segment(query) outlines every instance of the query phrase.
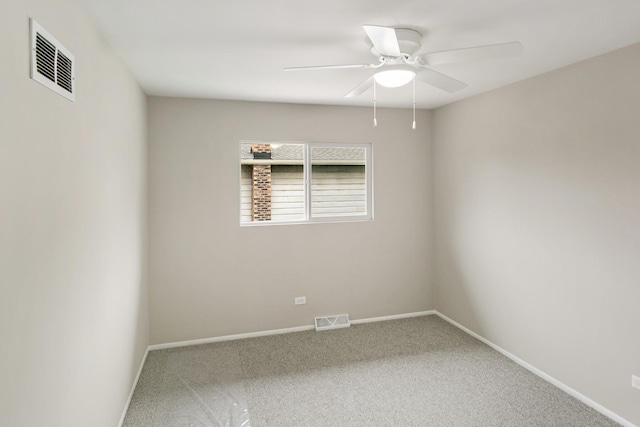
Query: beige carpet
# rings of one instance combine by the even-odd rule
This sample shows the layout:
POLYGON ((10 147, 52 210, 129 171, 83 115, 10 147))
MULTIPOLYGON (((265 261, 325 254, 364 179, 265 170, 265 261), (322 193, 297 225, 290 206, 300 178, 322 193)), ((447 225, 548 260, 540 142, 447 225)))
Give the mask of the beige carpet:
POLYGON ((487 346, 435 316, 415 318, 359 325, 346 329, 318 332, 313 331, 156 351, 149 354, 124 423, 127 427, 158 426, 278 426, 613 426, 617 424, 511 361, 487 346))

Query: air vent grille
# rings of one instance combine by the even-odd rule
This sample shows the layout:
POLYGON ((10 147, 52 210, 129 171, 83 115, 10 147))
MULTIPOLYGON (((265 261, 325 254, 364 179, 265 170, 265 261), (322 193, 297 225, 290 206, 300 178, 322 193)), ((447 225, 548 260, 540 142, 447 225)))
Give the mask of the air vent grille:
POLYGON ((68 58, 62 53, 58 51, 57 69, 57 84, 61 87, 69 92, 73 92, 72 79, 72 61, 68 58))
POLYGON ((32 55, 31 78, 46 86, 70 100, 75 101, 74 80, 74 56, 59 42, 54 37, 38 24, 35 20, 31 19, 31 43, 32 55))
POLYGON ((341 314, 334 316, 319 316, 315 317, 315 325, 316 331, 320 331, 330 329, 334 329, 350 327, 350 322, 348 314, 341 314))
POLYGON ((36 34, 36 62, 37 72, 41 74, 53 82, 55 82, 55 74, 56 50, 55 46, 39 34, 36 34))

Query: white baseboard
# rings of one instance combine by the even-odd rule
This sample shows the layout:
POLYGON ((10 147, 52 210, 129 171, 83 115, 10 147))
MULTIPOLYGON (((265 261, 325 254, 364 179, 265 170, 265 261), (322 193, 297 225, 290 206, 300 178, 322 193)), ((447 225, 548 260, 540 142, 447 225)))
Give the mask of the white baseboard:
POLYGON ((370 318, 350 320, 350 324, 361 324, 392 320, 395 320, 407 318, 423 316, 436 314, 435 309, 426 311, 407 313, 402 314, 385 316, 370 318))
POLYGON ((148 346, 150 351, 164 349, 211 343, 235 340, 273 335, 274 335, 311 330, 315 329, 313 325, 302 326, 289 328, 262 331, 230 335, 207 338, 202 339, 190 340, 169 343, 157 344, 148 346))
POLYGON ((144 365, 146 361, 147 357, 149 353, 149 348, 147 348, 140 364, 138 371, 131 387, 131 389, 127 399, 119 422, 117 427, 122 427, 127 412, 133 395, 136 387, 138 383, 144 365))
POLYGON ((436 310, 434 314, 456 327, 487 345, 513 361, 546 381, 550 383, 604 415, 625 427, 637 427, 637 426, 575 390, 551 376, 521 359, 509 352, 483 337, 436 310))
MULTIPOLYGON (((296 327, 247 333, 238 334, 215 337, 200 339, 150 345, 148 351, 164 349, 219 342, 258 337, 274 335, 311 330, 315 329, 314 325, 305 325, 296 327)), ((359 324, 377 322, 381 321, 392 320, 436 314, 434 310, 408 313, 371 318, 351 320, 350 324, 359 324)))

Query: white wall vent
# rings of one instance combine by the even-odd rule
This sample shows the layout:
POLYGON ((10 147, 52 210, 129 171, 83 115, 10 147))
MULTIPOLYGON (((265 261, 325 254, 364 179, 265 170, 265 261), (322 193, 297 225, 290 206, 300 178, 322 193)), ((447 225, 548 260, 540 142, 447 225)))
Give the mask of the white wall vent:
POLYGON ((315 317, 315 327, 316 331, 319 331, 331 329, 345 328, 350 326, 350 323, 348 314, 340 314, 342 315, 330 316, 321 316, 315 317))
POLYGON ((30 19, 31 37, 31 78, 70 100, 75 102, 75 87, 74 83, 75 71, 74 56, 54 37, 37 23, 34 19, 30 19))

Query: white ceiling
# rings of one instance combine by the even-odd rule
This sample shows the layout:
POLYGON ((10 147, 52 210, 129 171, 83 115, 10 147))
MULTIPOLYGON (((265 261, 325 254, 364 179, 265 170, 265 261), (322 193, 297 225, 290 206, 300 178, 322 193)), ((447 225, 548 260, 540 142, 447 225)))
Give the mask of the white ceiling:
MULTIPOLYGON (((433 108, 611 51, 640 41, 640 1, 634 0, 250 0, 81 0, 111 46, 124 60, 148 95, 342 105, 372 105, 371 89, 358 98, 344 99, 344 95, 372 73, 369 69, 351 69, 284 72, 283 67, 335 64, 377 63, 361 25, 367 24, 415 29, 423 34, 421 53, 520 40, 525 51, 521 57, 460 64, 431 66, 435 70, 467 83, 468 87, 454 94, 449 94, 420 82, 416 83, 418 108, 433 108)), ((379 88, 377 95, 379 106, 411 107, 411 85, 396 89, 379 88)))

